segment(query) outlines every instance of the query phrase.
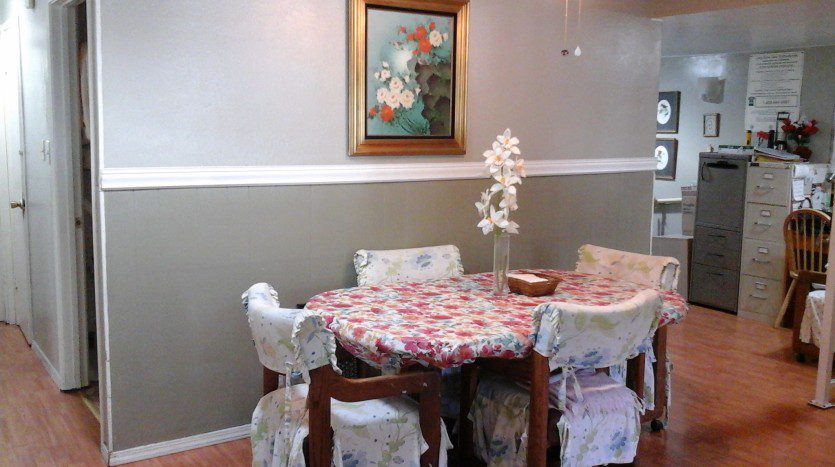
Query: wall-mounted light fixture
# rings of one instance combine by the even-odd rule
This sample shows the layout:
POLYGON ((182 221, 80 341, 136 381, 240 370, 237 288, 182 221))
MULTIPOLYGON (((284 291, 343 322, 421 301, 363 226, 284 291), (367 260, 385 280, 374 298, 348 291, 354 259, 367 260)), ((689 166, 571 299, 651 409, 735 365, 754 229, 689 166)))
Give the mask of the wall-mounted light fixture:
MULTIPOLYGON (((564 14, 563 47, 561 54, 563 56, 567 56, 571 53, 569 50, 569 22, 570 0, 565 0, 564 14)), ((578 6, 577 5, 576 33, 578 36, 581 29, 582 15, 582 0, 577 0, 578 6)), ((573 54, 578 57, 583 53, 578 43, 574 49, 573 54)))

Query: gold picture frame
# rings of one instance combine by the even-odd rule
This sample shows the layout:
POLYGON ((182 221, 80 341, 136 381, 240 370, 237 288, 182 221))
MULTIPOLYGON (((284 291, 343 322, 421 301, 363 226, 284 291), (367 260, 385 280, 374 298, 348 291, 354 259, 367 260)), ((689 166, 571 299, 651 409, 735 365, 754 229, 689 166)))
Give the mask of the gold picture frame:
MULTIPOLYGON (((353 156, 430 155, 462 155, 466 153, 466 97, 469 0, 349 0, 349 154, 353 156), (422 25, 415 29, 405 26, 385 29, 386 33, 403 36, 383 41, 375 29, 373 48, 394 47, 397 54, 411 53, 416 57, 429 57, 422 60, 423 64, 445 59, 444 67, 452 69, 447 79, 452 83, 446 84, 434 95, 419 86, 419 76, 407 71, 413 78, 396 76, 389 78, 389 82, 379 82, 379 73, 390 76, 397 73, 381 69, 372 73, 368 67, 369 29, 369 9, 378 19, 387 13, 389 19, 393 15, 447 18, 444 24, 451 24, 450 31, 435 32, 435 21, 430 22, 431 27, 422 25), (397 88, 408 82, 397 95, 412 94, 400 102, 381 99, 380 92, 388 93, 387 98, 395 99, 388 88, 394 79, 398 79, 397 88), (376 99, 369 95, 369 80, 375 75, 375 86, 384 87, 384 91, 377 90, 376 99), (444 98, 440 112, 428 105, 437 103, 444 98), (427 33, 435 39, 429 47, 427 33), (416 33, 426 40, 419 40, 414 37, 416 33), (394 129, 396 121, 402 122, 394 129)), ((388 68, 389 62, 379 61, 388 68)))

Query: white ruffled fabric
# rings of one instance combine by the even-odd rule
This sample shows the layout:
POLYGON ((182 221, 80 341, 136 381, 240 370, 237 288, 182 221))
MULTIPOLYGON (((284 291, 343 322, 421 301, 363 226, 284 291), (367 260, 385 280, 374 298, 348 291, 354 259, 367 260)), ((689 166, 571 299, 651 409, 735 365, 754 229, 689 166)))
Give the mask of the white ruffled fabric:
MULTIPOLYGON (((381 465, 419 466, 421 454, 429 448, 421 434, 418 404, 404 396, 351 403, 332 400, 331 424, 334 431, 333 456, 333 466, 355 467, 381 465)), ((253 414, 251 437, 253 449, 253 466, 276 466, 299 467, 306 466, 302 448, 304 440, 309 433, 308 414, 306 404, 308 384, 299 384, 286 388, 281 388, 268 394, 261 399, 253 414)), ((452 446, 442 421, 441 434, 440 466, 447 466, 447 452, 452 446)))
MULTIPOLYGON (((576 375, 582 395, 577 394, 573 385, 569 385, 564 409, 555 427, 549 425, 549 432, 556 429, 560 442, 561 466, 588 466, 615 463, 629 463, 635 458, 640 432, 640 418, 643 408, 635 393, 603 373, 597 373, 592 370, 580 370, 576 375)), ((486 376, 480 381, 477 394, 469 417, 474 426, 476 454, 490 466, 505 467, 520 467, 526 465, 529 410, 529 392, 525 385, 511 383, 493 376, 486 376)), ((549 396, 551 409, 556 409, 560 404, 559 388, 561 384, 562 374, 551 377, 549 396)))
POLYGON ((388 284, 399 282, 420 282, 434 280, 463 275, 464 272, 459 249, 453 245, 445 245, 419 248, 392 250, 358 250, 354 256, 354 264, 357 275, 358 286, 388 284))
POLYGON ((822 324, 824 303, 825 299, 825 290, 813 290, 807 295, 805 311, 802 318, 799 339, 805 343, 814 343, 814 345, 820 347, 820 343, 822 324))

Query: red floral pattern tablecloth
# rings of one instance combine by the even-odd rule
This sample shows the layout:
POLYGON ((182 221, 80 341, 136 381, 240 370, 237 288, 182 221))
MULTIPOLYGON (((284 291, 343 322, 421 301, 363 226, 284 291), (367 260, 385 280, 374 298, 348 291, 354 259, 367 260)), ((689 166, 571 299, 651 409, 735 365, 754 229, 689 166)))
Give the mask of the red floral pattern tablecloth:
MULTIPOLYGON (((532 351, 534 332, 531 316, 535 307, 541 303, 560 301, 593 305, 608 305, 626 300, 645 287, 630 282, 618 281, 570 271, 542 270, 527 270, 523 272, 543 272, 560 275, 563 279, 553 295, 534 298, 512 294, 502 297, 492 296, 492 273, 468 275, 427 282, 405 282, 387 285, 358 287, 325 292, 310 299, 306 308, 322 313, 344 348, 361 359, 382 367, 397 368, 419 362, 442 368, 460 366, 479 357, 522 358, 532 351)), ((683 298, 674 291, 662 292, 663 311, 659 326, 682 321, 688 309, 683 298)))

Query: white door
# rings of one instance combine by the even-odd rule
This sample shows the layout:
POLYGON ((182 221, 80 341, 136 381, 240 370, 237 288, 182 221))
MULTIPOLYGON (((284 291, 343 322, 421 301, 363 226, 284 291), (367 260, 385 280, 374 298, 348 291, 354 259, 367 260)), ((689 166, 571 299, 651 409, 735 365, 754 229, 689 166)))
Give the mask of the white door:
POLYGON ((32 338, 31 300, 29 261, 28 223, 26 218, 25 195, 25 147, 23 130, 20 55, 20 36, 18 22, 16 17, 0 26, 0 93, 3 102, 6 170, 5 172, 7 193, 1 198, 7 198, 8 203, 0 206, 1 217, 8 220, 7 234, 11 244, 4 261, 8 261, 10 268, 5 268, 12 275, 4 281, 7 288, 3 291, 8 306, 12 311, 7 310, 7 315, 12 315, 29 343, 32 338))

